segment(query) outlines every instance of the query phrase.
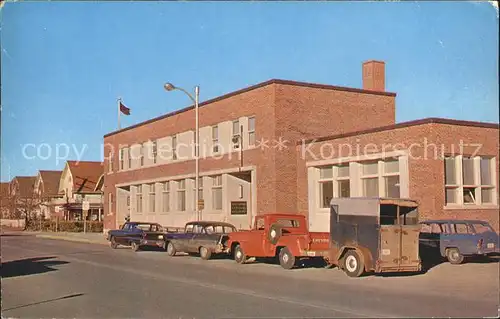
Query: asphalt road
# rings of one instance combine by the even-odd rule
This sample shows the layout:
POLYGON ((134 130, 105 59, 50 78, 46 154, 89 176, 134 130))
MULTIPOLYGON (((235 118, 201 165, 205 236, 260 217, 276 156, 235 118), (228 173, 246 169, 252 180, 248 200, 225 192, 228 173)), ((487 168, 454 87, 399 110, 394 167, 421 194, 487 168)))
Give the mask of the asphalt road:
POLYGON ((285 270, 276 265, 260 264, 237 265, 232 260, 217 260, 203 261, 196 257, 183 256, 169 257, 164 252, 154 251, 134 252, 127 248, 112 250, 106 246, 37 238, 33 236, 5 234, 1 238, 2 266, 2 316, 21 318, 217 318, 309 317, 474 317, 497 316, 499 307, 498 262, 458 265, 440 264, 424 275, 402 276, 349 278, 339 270, 316 268, 285 270))

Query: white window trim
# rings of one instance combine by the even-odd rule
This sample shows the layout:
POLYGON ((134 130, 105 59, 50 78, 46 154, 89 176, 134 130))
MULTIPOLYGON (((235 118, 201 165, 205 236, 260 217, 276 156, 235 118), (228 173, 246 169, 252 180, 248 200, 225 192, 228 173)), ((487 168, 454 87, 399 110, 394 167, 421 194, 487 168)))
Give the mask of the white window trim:
POLYGON ((240 129, 241 131, 240 124, 240 120, 238 119, 239 120, 234 120, 230 123, 232 123, 232 129, 231 127, 232 133, 232 138, 231 142, 232 146, 232 149, 239 150, 241 146, 242 147, 240 138, 241 134, 240 129), (234 126, 236 122, 238 125, 237 131, 234 130, 234 126), (234 142, 234 140, 237 140, 237 142, 234 142))
POLYGON ((252 117, 248 117, 248 126, 247 130, 248 136, 248 147, 255 146, 256 136, 255 132, 256 120, 255 116, 250 116, 252 117), (250 128, 250 123, 252 119, 254 122, 254 127, 252 131, 250 128), (250 136, 253 132, 254 138, 254 143, 250 143, 251 139, 250 140, 250 136))
POLYGON ((214 175, 216 176, 212 176, 212 185, 211 189, 212 199, 212 210, 215 211, 222 211, 224 207, 224 203, 222 202, 221 208, 216 208, 215 205, 216 202, 214 196, 215 192, 213 191, 216 189, 221 189, 221 192, 223 192, 222 190, 223 186, 222 175, 214 175), (220 184, 218 183, 216 183, 216 181, 219 177, 220 179, 220 184))
POLYGON ((177 200, 176 211, 180 212, 184 212, 187 211, 187 203, 186 184, 186 180, 184 179, 177 181, 177 200), (184 210, 180 210, 179 208, 180 204, 180 199, 182 198, 178 195, 182 192, 184 193, 184 210), (183 183, 183 187, 181 189, 181 182, 183 183))
POLYGON ((214 125, 212 126, 211 127, 212 146, 212 154, 218 154, 220 153, 219 140, 219 127, 218 125, 214 125), (214 130, 216 131, 216 135, 214 138, 214 130))
POLYGON ((150 206, 151 202, 151 197, 152 195, 154 207, 149 207, 148 208, 149 212, 152 213, 150 212, 156 213, 156 206, 158 206, 156 202, 156 187, 155 183, 151 183, 153 184, 149 184, 148 197, 148 205, 150 206), (152 188, 154 188, 154 191, 152 191, 152 188))
MULTIPOLYGON (((457 209, 498 209, 498 205, 496 167, 496 157, 492 157, 484 155, 482 157, 481 155, 473 157, 474 183, 476 185, 463 185, 463 172, 462 165, 463 155, 450 156, 455 159, 455 172, 456 184, 446 184, 446 176, 443 176, 444 186, 443 190, 444 192, 444 209, 450 210, 457 209), (481 157, 489 159, 492 185, 480 185, 481 172, 480 169, 480 163, 481 157), (474 194, 475 203, 464 203, 463 196, 464 188, 469 188, 475 187, 474 194), (446 188, 456 188, 456 196, 457 200, 456 203, 446 203, 446 188), (481 189, 492 189, 492 203, 483 203, 481 196, 481 189)), ((445 170, 443 174, 447 174, 445 170)))
POLYGON ((163 188, 162 190, 161 205, 161 212, 159 213, 164 214, 169 213, 171 210, 171 205, 170 186, 170 181, 166 181, 162 183, 161 184, 163 188), (168 199, 168 206, 166 210, 165 208, 165 201, 164 199, 165 195, 168 199))

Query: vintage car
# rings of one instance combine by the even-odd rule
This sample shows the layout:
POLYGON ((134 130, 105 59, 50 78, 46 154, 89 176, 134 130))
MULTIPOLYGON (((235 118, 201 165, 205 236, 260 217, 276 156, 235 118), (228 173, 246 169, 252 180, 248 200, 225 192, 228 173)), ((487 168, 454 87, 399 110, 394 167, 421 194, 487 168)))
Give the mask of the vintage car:
POLYGON ((249 257, 263 258, 276 257, 282 267, 286 269, 291 269, 295 267, 298 259, 311 256, 311 252, 322 251, 328 251, 328 233, 310 233, 308 230, 305 216, 291 213, 269 213, 255 217, 254 227, 251 230, 241 231, 230 235, 226 245, 230 248, 229 252, 237 263, 244 264, 249 257))
POLYGON ((165 242, 164 238, 165 232, 162 226, 156 223, 144 222, 127 222, 122 225, 121 229, 108 231, 107 240, 109 240, 111 248, 116 249, 119 245, 130 246, 135 251, 140 250, 141 246, 149 246, 165 248, 165 242))
POLYGON ((410 200, 374 198, 340 198, 331 200, 330 219, 330 232, 308 232, 305 216, 294 214, 268 214, 256 217, 254 229, 231 234, 227 244, 237 263, 245 263, 248 257, 278 257, 281 266, 287 270, 295 267, 297 259, 308 258, 322 258, 330 265, 340 267, 348 276, 355 277, 361 276, 365 272, 388 272, 421 271, 418 236, 420 227, 417 222, 417 203, 410 200))
POLYGON ((226 253, 227 251, 225 244, 228 238, 228 235, 237 231, 234 225, 228 223, 213 221, 194 221, 186 224, 185 227, 184 232, 173 234, 168 234, 165 238, 165 244, 168 255, 173 256, 178 252, 192 253, 199 254, 202 259, 206 260, 210 259, 212 255, 217 254, 226 253))
POLYGON ((458 220, 444 219, 442 220, 427 220, 420 222, 421 227, 420 236, 420 249, 422 258, 435 260, 439 258, 445 258, 452 264, 460 264, 464 261, 465 257, 496 254, 500 252, 499 247, 499 237, 488 222, 479 220, 458 220))

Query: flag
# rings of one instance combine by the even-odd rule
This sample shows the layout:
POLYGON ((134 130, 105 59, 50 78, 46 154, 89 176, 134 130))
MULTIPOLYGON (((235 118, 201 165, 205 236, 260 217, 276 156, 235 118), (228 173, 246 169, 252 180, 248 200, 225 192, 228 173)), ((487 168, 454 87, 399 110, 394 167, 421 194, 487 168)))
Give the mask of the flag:
POLYGON ((120 112, 126 115, 130 115, 130 108, 128 108, 120 102, 119 108, 120 106, 120 112))

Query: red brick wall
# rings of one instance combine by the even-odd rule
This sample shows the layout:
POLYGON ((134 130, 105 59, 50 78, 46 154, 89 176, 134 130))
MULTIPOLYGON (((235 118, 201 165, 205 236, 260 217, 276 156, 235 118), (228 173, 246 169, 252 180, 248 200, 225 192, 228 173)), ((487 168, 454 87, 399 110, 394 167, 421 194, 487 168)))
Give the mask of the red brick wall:
MULTIPOLYGON (((348 148, 340 148, 340 154, 336 154, 332 158, 362 155, 365 146, 371 143, 379 150, 367 149, 367 153, 381 153, 384 144, 392 146, 386 148, 386 151, 408 149, 412 152, 409 161, 409 185, 410 197, 419 202, 421 219, 438 218, 484 219, 490 222, 495 229, 499 231, 499 214, 498 209, 465 209, 458 210, 444 209, 444 163, 442 159, 435 159, 433 144, 438 146, 438 155, 450 153, 454 150, 455 154, 461 153, 471 155, 476 151, 476 146, 464 146, 460 152, 460 144, 477 144, 482 146, 476 155, 496 156, 496 163, 497 179, 499 175, 499 163, 498 158, 499 144, 498 137, 499 129, 431 123, 427 124, 412 126, 321 142, 313 143, 309 149, 316 158, 307 153, 302 157, 302 145, 297 146, 297 160, 298 164, 297 181, 298 210, 306 215, 308 209, 307 193, 307 169, 305 165, 307 161, 320 160, 320 148, 326 144, 331 144, 335 150, 339 150, 339 145, 346 144, 353 145, 353 154, 348 154, 348 148), (360 152, 356 151, 358 144, 360 152)), ((497 182, 497 195, 498 193, 498 180, 497 182)))
POLYGON ((297 154, 294 146, 297 140, 356 131, 388 125, 395 124, 395 96, 344 91, 286 85, 278 85, 276 89, 276 138, 282 137, 288 141, 288 148, 281 150, 276 154, 277 178, 277 206, 279 211, 292 212, 299 211, 297 195, 297 154))

